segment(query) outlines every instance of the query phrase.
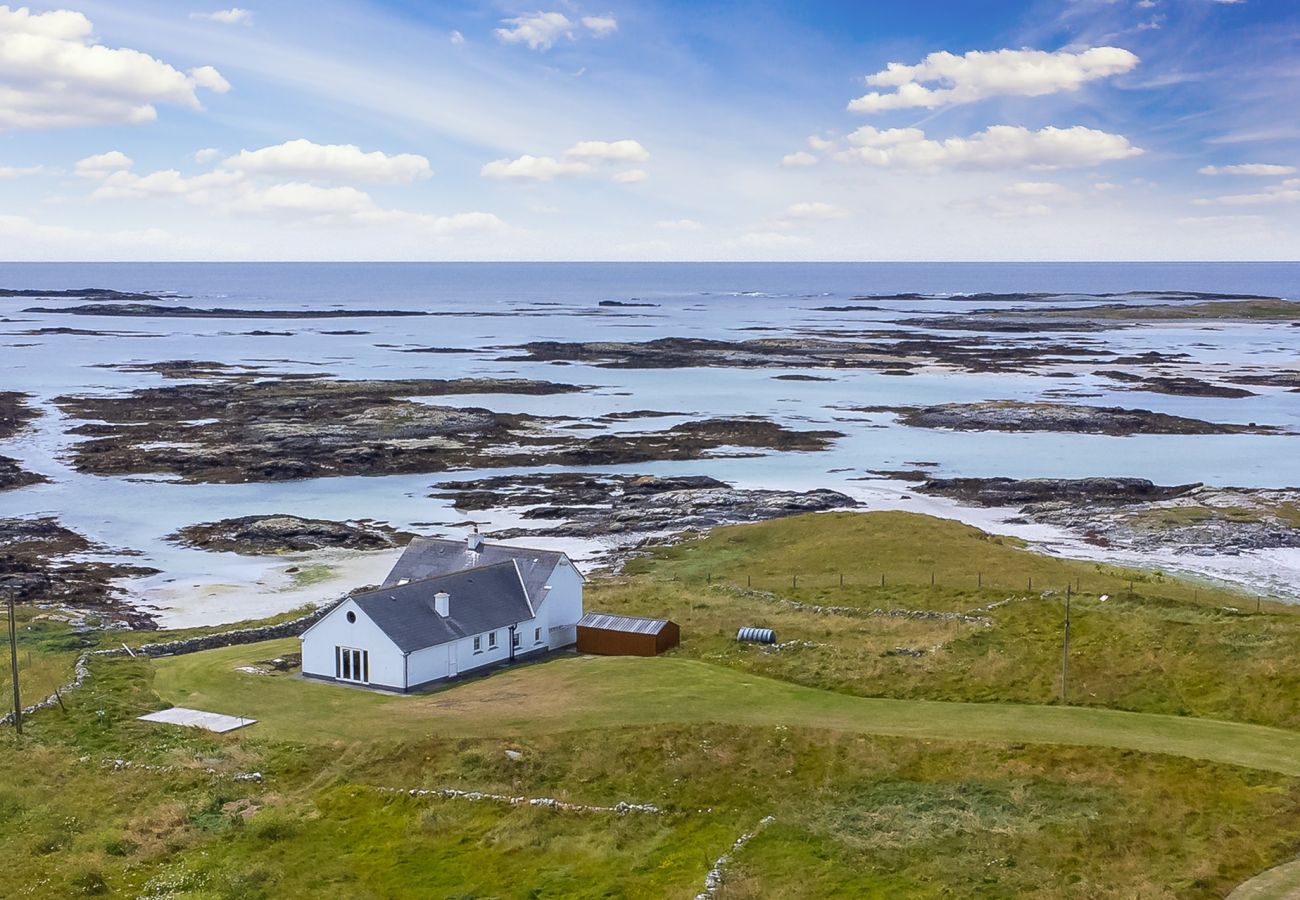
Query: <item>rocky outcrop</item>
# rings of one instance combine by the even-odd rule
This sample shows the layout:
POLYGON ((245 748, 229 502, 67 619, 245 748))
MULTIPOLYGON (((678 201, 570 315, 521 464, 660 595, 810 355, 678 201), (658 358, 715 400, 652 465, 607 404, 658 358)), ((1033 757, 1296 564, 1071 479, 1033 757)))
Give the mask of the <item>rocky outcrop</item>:
POLYGON ((48 482, 49 479, 42 475, 24 470, 18 460, 0 454, 0 491, 19 488, 35 484, 48 482))
POLYGON ((1250 489, 1213 487, 1196 484, 1161 486, 1144 479, 1122 478, 1042 479, 977 478, 928 479, 918 491, 987 507, 1013 507, 1033 521, 1071 529, 1094 545, 1140 551, 1160 551, 1199 555, 1235 554, 1244 551, 1300 547, 1300 489, 1250 489))
POLYGON ((40 414, 30 406, 28 397, 24 394, 11 391, 0 391, 0 440, 4 440, 12 437, 40 414))
POLYGON ((1198 378, 1187 376, 1143 376, 1123 371, 1113 370, 1102 370, 1093 373, 1129 385, 1129 390, 1180 396, 1213 397, 1234 399, 1255 396, 1254 392, 1244 389, 1215 384, 1198 378))
POLYGON ((103 288, 92 288, 57 290, 27 289, 12 289, 0 288, 0 298, 11 298, 72 299, 103 302, 114 302, 131 301, 152 302, 162 299, 170 299, 178 295, 165 293, 135 292, 127 292, 103 288))
POLYGON ((622 536, 705 528, 857 506, 857 502, 845 494, 825 489, 807 491, 755 490, 738 489, 706 476, 632 476, 579 473, 548 473, 443 483, 433 496, 452 500, 457 509, 522 508, 521 519, 555 523, 528 528, 517 528, 495 533, 499 538, 531 535, 583 537, 622 536))
POLYGON ((205 381, 136 390, 121 396, 62 396, 55 401, 69 416, 88 420, 71 431, 89 439, 73 445, 73 462, 80 472, 103 475, 168 473, 190 482, 274 481, 325 476, 428 473, 470 468, 545 465, 608 465, 701 458, 722 452, 823 450, 841 433, 797 430, 760 417, 719 418, 685 422, 660 431, 605 433, 583 437, 552 428, 552 420, 530 415, 498 413, 484 408, 434 405, 424 398, 467 394, 542 395, 582 391, 579 386, 521 379, 414 379, 387 381, 279 377, 266 379, 209 378, 205 381))
POLYGON ((970 372, 995 372, 1034 371, 1043 366, 1060 364, 1062 358, 1098 359, 1109 356, 1096 348, 1052 339, 1036 342, 1007 343, 972 334, 959 337, 896 330, 871 333, 877 340, 847 339, 838 332, 818 332, 816 336, 796 336, 737 341, 668 337, 639 343, 606 341, 579 342, 539 341, 512 348, 523 352, 504 361, 572 362, 608 368, 652 369, 705 367, 815 369, 873 369, 895 374, 929 365, 970 372))
POLYGON ((201 549, 257 555, 269 555, 327 549, 382 550, 404 545, 413 536, 384 525, 365 521, 352 523, 306 518, 290 515, 268 515, 239 517, 185 527, 168 536, 167 540, 201 549))
POLYGON ((102 626, 152 627, 153 621, 149 615, 123 601, 122 592, 114 583, 118 579, 156 574, 156 569, 145 567, 83 559, 83 554, 106 551, 51 517, 0 518, 0 584, 13 594, 15 601, 36 606, 65 608, 94 613, 105 620, 102 626))
POLYGON ((1216 423, 1146 410, 1043 402, 992 401, 966 404, 946 404, 907 411, 900 417, 901 423, 914 427, 972 431, 1032 432, 1038 431, 1121 436, 1140 434, 1211 435, 1224 434, 1278 434, 1280 430, 1265 426, 1216 423))
POLYGON ((928 478, 918 489, 922 492, 946 497, 966 503, 989 507, 1015 506, 1020 507, 1030 504, 1067 502, 1082 506, 1099 505, 1112 506, 1166 500, 1186 495, 1201 485, 1160 486, 1146 479, 1096 477, 1076 479, 1043 478, 1039 479, 984 478, 928 478))
POLYGON ((62 307, 30 307, 22 311, 29 314, 55 314, 149 318, 208 318, 231 319, 322 319, 392 317, 415 317, 429 315, 421 310, 309 309, 288 310, 225 308, 200 308, 181 306, 165 306, 154 303, 126 302, 110 304, 82 305, 62 307))

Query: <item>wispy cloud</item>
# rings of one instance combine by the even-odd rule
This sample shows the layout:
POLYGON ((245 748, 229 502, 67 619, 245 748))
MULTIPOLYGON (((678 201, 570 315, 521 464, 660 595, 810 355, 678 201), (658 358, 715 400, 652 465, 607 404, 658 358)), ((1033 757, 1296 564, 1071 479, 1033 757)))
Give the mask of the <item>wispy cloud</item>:
POLYGON ((1116 47, 1095 47, 1079 53, 1062 50, 1054 52, 1027 49, 968 52, 961 56, 945 51, 933 53, 916 65, 890 63, 886 69, 865 77, 869 86, 895 88, 887 93, 873 91, 850 102, 847 109, 855 112, 870 113, 919 107, 928 109, 971 102, 1002 95, 1035 97, 1064 91, 1075 91, 1087 82, 1128 72, 1138 64, 1138 57, 1128 50, 1116 47), (941 85, 935 89, 925 85, 934 83, 941 85))
POLYGON ((560 40, 572 41, 583 35, 599 38, 607 37, 618 30, 618 23, 612 15, 594 16, 581 16, 576 21, 564 13, 557 11, 539 12, 505 19, 494 33, 501 42, 509 44, 523 44, 534 50, 549 50, 560 40))

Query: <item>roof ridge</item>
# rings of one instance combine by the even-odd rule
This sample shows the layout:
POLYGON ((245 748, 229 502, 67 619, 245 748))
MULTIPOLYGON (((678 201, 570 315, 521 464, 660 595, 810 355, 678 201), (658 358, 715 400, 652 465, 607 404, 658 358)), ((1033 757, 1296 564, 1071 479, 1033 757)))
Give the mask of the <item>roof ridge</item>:
MULTIPOLYGON (((534 547, 524 547, 496 542, 491 542, 484 540, 481 547, 525 553, 550 554, 568 556, 567 552, 563 550, 534 547)), ((408 546, 416 542, 431 543, 445 543, 459 545, 468 552, 471 552, 463 540, 454 538, 417 535, 408 542, 408 546)))
POLYGON ((464 576, 475 572, 488 570, 506 566, 513 566, 518 571, 515 560, 503 560, 497 562, 474 566, 417 579, 412 579, 349 595, 352 598, 390 591, 397 588, 403 588, 435 581, 464 576))

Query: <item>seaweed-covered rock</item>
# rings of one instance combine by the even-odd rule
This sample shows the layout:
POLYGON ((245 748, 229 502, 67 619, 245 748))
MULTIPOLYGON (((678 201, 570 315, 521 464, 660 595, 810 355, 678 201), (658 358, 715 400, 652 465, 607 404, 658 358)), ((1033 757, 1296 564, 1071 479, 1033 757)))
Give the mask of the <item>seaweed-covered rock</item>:
POLYGON ((412 536, 385 525, 368 522, 340 522, 287 515, 233 517, 215 522, 187 526, 168 536, 168 540, 202 549, 260 555, 328 549, 379 550, 394 548, 407 542, 412 536))

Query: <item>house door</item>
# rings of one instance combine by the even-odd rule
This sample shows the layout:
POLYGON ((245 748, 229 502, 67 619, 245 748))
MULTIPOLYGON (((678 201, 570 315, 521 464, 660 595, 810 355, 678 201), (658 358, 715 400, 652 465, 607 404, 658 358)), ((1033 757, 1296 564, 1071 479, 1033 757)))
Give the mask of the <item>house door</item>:
POLYGON ((458 673, 458 643, 452 642, 448 648, 448 677, 455 677, 458 673))
POLYGON ((368 661, 368 651, 357 649, 341 647, 336 647, 336 676, 339 680, 365 684, 369 682, 368 661))

